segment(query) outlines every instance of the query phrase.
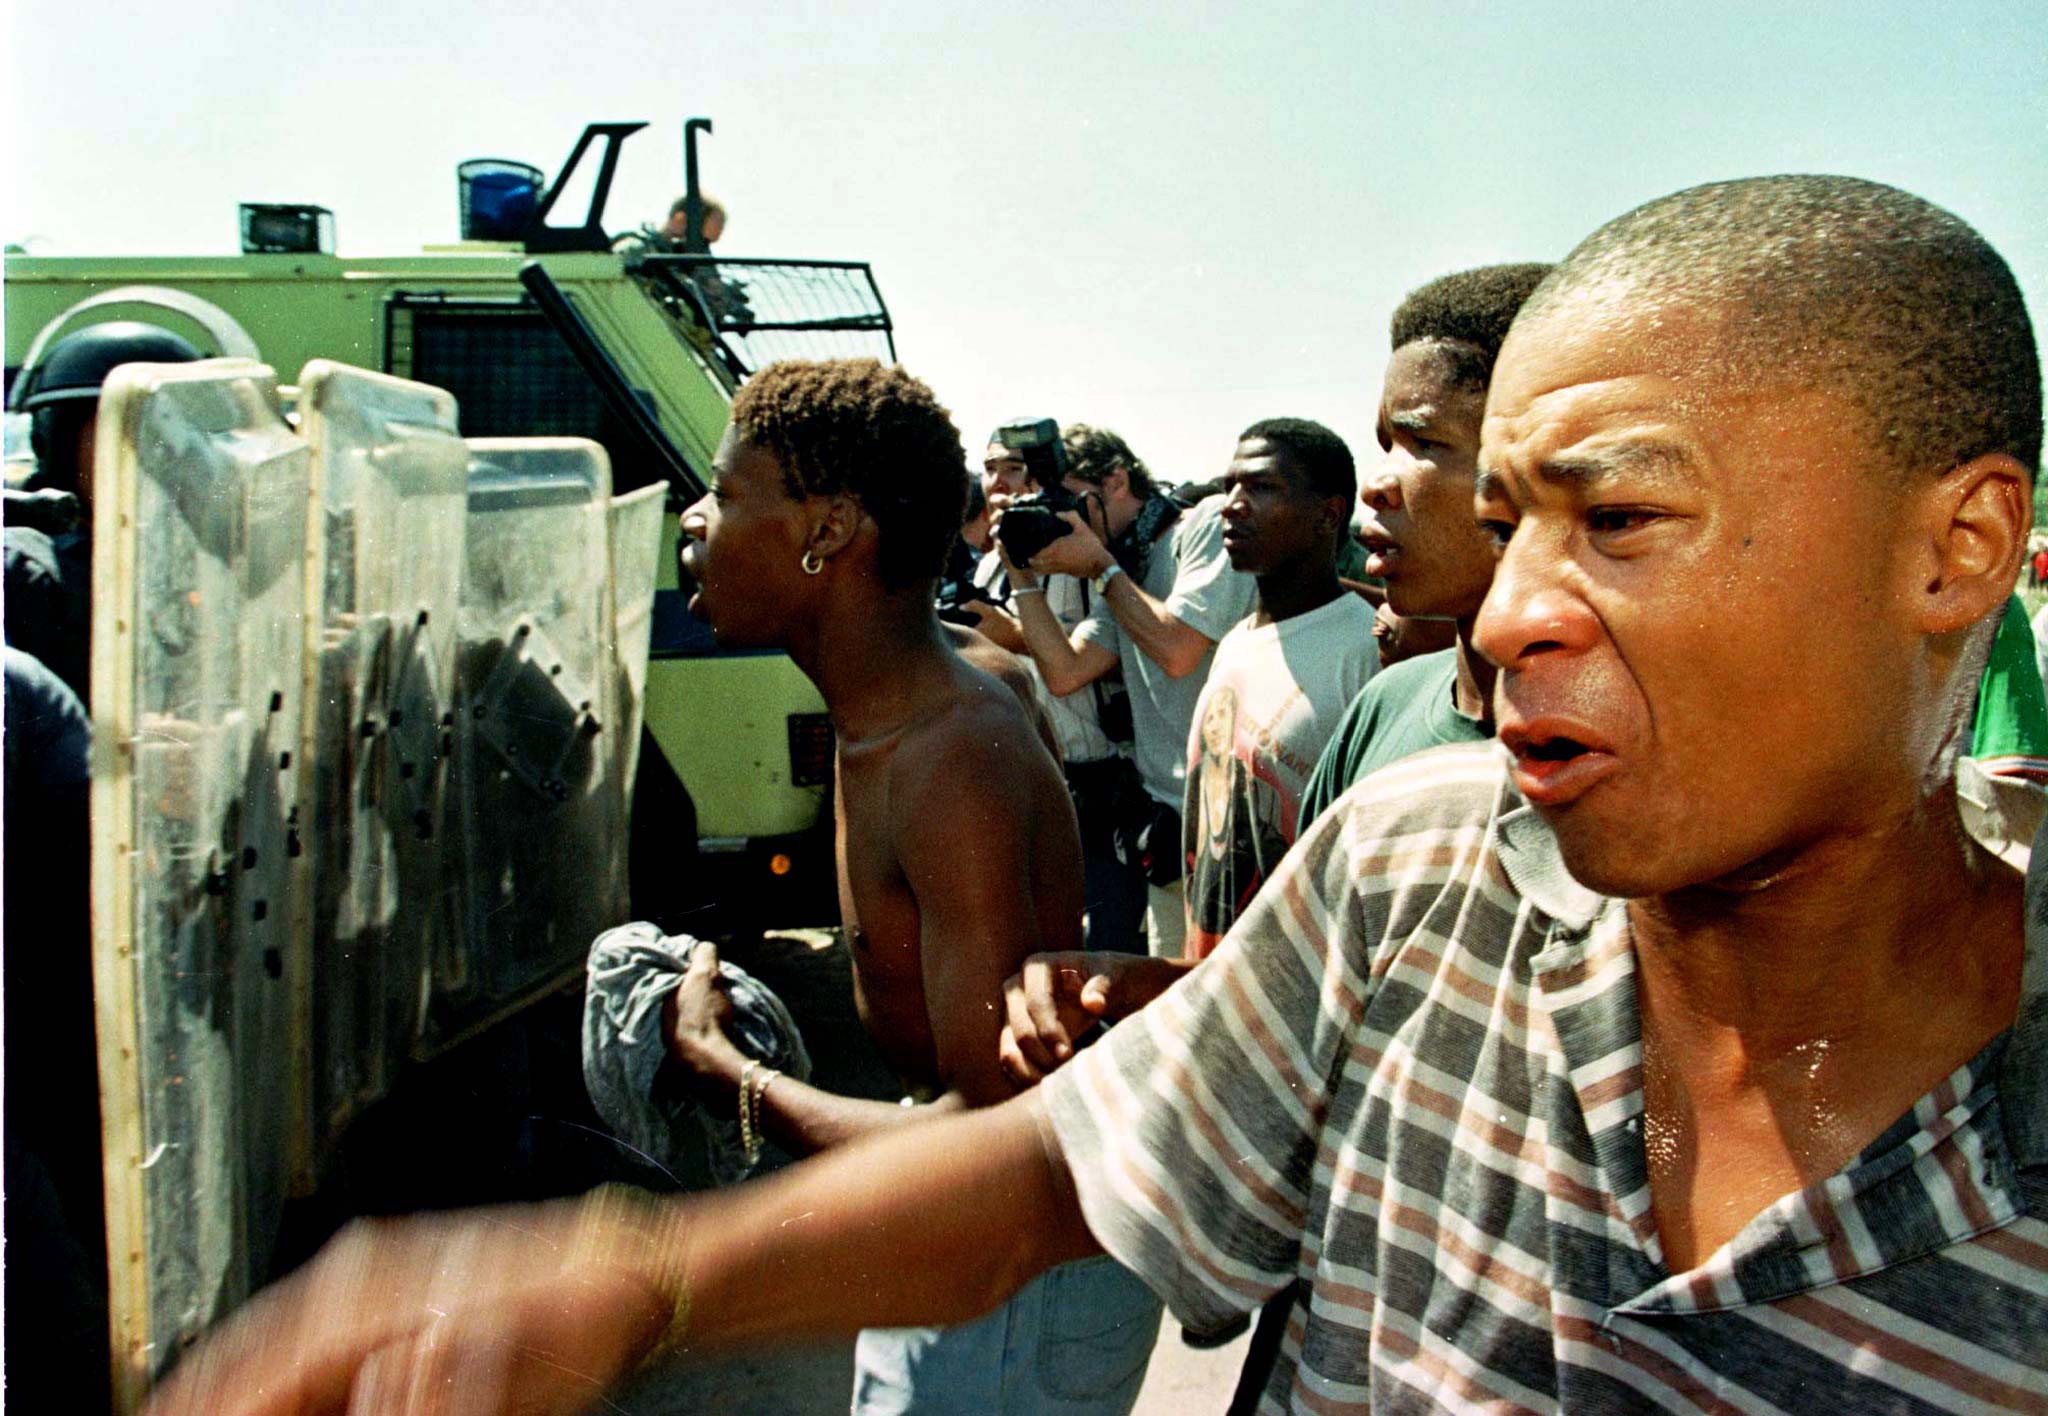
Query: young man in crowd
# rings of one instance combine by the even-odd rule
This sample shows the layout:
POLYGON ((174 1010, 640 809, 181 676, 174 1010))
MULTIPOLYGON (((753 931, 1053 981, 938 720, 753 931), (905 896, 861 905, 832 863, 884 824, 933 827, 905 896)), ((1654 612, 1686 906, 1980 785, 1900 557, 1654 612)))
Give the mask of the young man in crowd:
MULTIPOLYGON (((1305 827, 1354 781, 1379 766, 1441 743, 1482 740, 1491 735, 1492 668, 1470 646, 1472 627, 1492 581, 1496 551, 1471 515, 1475 472, 1487 386, 1502 343, 1521 304, 1552 267, 1538 263, 1486 267, 1441 277, 1418 288, 1401 303, 1390 322, 1392 347, 1377 421, 1383 458, 1359 490, 1367 515, 1358 537, 1368 550, 1368 570, 1385 581, 1386 608, 1420 624, 1449 623, 1459 638, 1455 646, 1379 673, 1350 701, 1334 728, 1298 801, 1299 822, 1305 827)), ((1179 977, 1178 969, 1050 954, 1030 959, 1006 992, 1005 1063, 1019 1082, 1035 1082, 1063 1060, 1053 1038, 1040 1037, 1035 1023, 1077 1008, 1112 1023, 1147 1005, 1179 977)))
MULTIPOLYGON (((716 986, 716 954, 703 948, 666 1009, 671 1062, 715 1103, 747 1108, 776 1143, 795 1156, 828 1149, 860 1136, 1008 1097, 996 1060, 1000 989, 1032 939, 1079 947, 1081 910, 1079 841, 1062 781, 1016 693, 972 666, 933 612, 932 588, 961 520, 966 481, 957 431, 922 383, 870 361, 771 365, 740 391, 709 494, 683 514, 684 565, 698 586, 693 608, 710 622, 722 645, 784 647, 820 689, 835 724, 840 900, 859 1014, 918 1106, 841 1097, 749 1064, 723 1029, 730 1005, 716 986)), ((856 1346, 855 1412, 1123 1412, 1133 1402, 1158 1325, 1159 1305, 1125 1269, 1099 1262, 1057 1269, 990 1318, 957 1329, 870 1330, 856 1346), (1079 1335, 1116 1354, 1123 1365, 1046 1391, 1037 1372, 1042 1346, 1079 1335)))
POLYGON ((1839 1410, 2040 1410, 2048 1383, 2048 917, 2022 900, 2043 795, 1957 761, 1985 657, 2020 568, 2041 441, 2041 370, 2023 300, 2006 264, 1962 221, 1900 191, 1842 177, 1779 177, 1709 185, 1647 203, 1585 240, 1522 309, 1493 375, 1481 448, 1478 510, 1501 555, 1472 643, 1493 664, 1500 743, 1454 747, 1372 776, 1313 824, 1217 953, 1154 1005, 1015 1102, 911 1129, 727 1194, 637 1205, 603 1201, 363 1229, 235 1322, 166 1397, 163 1410, 339 1411, 351 1394, 459 1391, 464 1412, 565 1410, 667 1339, 704 1351, 867 1323, 958 1319, 985 1309, 1047 1265, 1107 1246, 1204 1326, 1297 1283, 1300 1298, 1265 1400, 1273 1410, 1423 1412, 1441 1404, 1575 1411, 1839 1410))
POLYGON ((1130 704, 1135 765, 1149 810, 1125 822, 1126 854, 1143 857, 1148 873, 1147 943, 1152 956, 1179 957, 1185 931, 1180 814, 1185 788, 1188 736, 1218 640, 1253 609, 1254 579, 1232 569, 1224 546, 1220 496, 1183 510, 1156 488, 1148 470, 1116 433, 1077 424, 1065 430, 1069 467, 1065 488, 1083 499, 1089 514, 1064 513, 1072 529, 1020 567, 1004 553, 1026 648, 1054 696, 1072 695, 1120 668, 1130 704), (1041 576, 1068 575, 1088 583, 1097 603, 1088 618, 1069 634, 1043 601, 1041 576))
POLYGON ((1187 790, 1182 812, 1188 923, 1183 959, 1205 959, 1272 871, 1298 834, 1301 790, 1340 714, 1377 668, 1370 606, 1338 585, 1337 548, 1347 531, 1356 470, 1349 450, 1335 432, 1307 420, 1284 418, 1257 422, 1242 434, 1224 482, 1223 543, 1233 569, 1252 576, 1258 589, 1256 611, 1221 639, 1195 712, 1188 745, 1187 790))
POLYGON ((1477 268, 1445 276, 1417 288, 1397 308, 1390 324, 1391 352, 1376 427, 1384 458, 1364 481, 1360 494, 1366 513, 1358 538, 1368 551, 1368 571, 1385 581, 1388 610, 1403 617, 1451 623, 1457 636, 1455 647, 1421 656, 1375 679, 1348 709, 1322 756, 1302 802, 1304 818, 1312 821, 1346 788, 1379 767, 1431 746, 1491 737, 1493 668, 1471 647, 1472 628, 1493 578, 1494 548, 1470 514, 1482 420, 1490 378, 1503 340, 1523 302, 1553 267, 1525 262, 1477 268))

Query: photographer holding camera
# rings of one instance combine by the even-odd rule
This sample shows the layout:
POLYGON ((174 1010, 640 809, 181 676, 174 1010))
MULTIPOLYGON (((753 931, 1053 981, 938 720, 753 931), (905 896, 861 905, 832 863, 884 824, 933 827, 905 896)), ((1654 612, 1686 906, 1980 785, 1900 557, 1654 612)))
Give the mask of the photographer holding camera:
MULTIPOLYGON (((1142 865, 1118 844, 1116 828, 1122 802, 1135 791, 1127 748, 1131 738, 1129 703, 1114 675, 1090 684, 1090 691, 1059 698, 1046 691, 1041 696, 1062 750, 1062 764, 1081 830, 1085 876, 1087 949, 1141 953, 1147 889, 1142 865)), ((991 498, 1017 499, 1061 484, 1067 457, 1052 419, 1025 419, 1007 424, 991 435, 977 491, 991 498)), ((1016 654, 1037 678, 1016 618, 1009 579, 990 532, 988 550, 958 606, 984 635, 1016 654)), ((1087 582, 1063 576, 1044 580, 1042 597, 1063 629, 1071 631, 1091 613, 1096 599, 1087 582)))
POLYGON ((1221 496, 1183 510, 1156 488, 1148 470, 1116 433, 1077 424, 1065 430, 1065 472, 1032 497, 991 496, 997 546, 1011 578, 1023 643, 1052 694, 1064 699, 1121 667, 1130 707, 1138 791, 1126 793, 1116 826, 1127 859, 1142 861, 1147 878, 1149 947, 1154 956, 1179 956, 1185 932, 1180 815, 1190 729, 1217 640, 1256 606, 1256 580, 1231 568, 1222 540, 1221 496), (1043 576, 1068 575, 1090 586, 1093 610, 1069 633, 1047 605, 1043 576))

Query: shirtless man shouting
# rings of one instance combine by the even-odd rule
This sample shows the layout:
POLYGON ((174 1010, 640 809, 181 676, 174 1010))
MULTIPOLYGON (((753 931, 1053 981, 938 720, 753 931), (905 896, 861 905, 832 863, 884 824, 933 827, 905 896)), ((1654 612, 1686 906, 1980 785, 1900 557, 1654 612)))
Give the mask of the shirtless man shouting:
MULTIPOLYGON (((793 1154, 809 1154, 878 1130, 1005 1099, 1013 1093, 996 1062, 1003 982, 1034 949, 1081 947, 1082 871, 1078 830, 1063 779, 1015 692, 963 658, 933 612, 933 586, 963 515, 966 465, 956 427, 922 383, 872 361, 772 365, 742 389, 715 461, 713 490, 683 514, 684 565, 699 587, 693 604, 725 646, 784 648, 821 690, 837 733, 837 850, 840 901, 860 1017, 918 1106, 837 1096, 773 1072, 748 1077, 765 1133, 793 1154)), ((959 1329, 869 1330, 856 1351, 855 1411, 1123 1412, 1130 1408, 1156 1333, 1160 1304, 1121 1267, 1091 1261, 1049 1275, 989 1318, 959 1329), (1084 1336, 1114 1353, 1092 1373, 1066 1368, 1056 1393, 1041 1391, 1035 1344, 1084 1336)), ((730 1006, 716 987, 716 956, 703 949, 668 1006, 669 1054, 714 1101, 738 1106, 746 1061, 721 1027, 730 1006)))

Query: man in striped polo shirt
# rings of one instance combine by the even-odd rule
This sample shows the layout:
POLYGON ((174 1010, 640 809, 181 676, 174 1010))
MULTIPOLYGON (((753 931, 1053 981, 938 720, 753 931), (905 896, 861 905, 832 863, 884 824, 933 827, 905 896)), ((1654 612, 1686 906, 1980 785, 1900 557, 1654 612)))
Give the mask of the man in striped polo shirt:
POLYGON ((1852 179, 1792 177, 1712 185, 1651 202, 1589 237, 1525 305, 1501 353, 1486 407, 1477 511, 1503 550, 1474 642, 1495 666, 1499 743, 1438 748, 1362 781, 1311 827, 1209 962, 1019 1101, 890 1135, 741 1192, 622 1214, 614 1204, 390 1227, 341 1247, 206 1354, 218 1394, 264 1383, 269 1406, 186 1388, 196 1411, 290 1410, 288 1369, 305 1392, 462 1372, 477 1410, 500 1410, 490 1385, 563 1369, 606 1379, 677 1331, 698 1351, 873 1322, 950 1321, 987 1307, 1045 1265, 1105 1247, 1201 1327, 1295 1285, 1295 1312, 1264 1411, 1892 1412, 2048 1410, 2048 859, 2022 894, 2043 796, 1956 764, 1979 674, 2021 563, 2041 434, 2039 364, 2024 304, 2005 264, 1962 221, 1901 192, 1852 179))

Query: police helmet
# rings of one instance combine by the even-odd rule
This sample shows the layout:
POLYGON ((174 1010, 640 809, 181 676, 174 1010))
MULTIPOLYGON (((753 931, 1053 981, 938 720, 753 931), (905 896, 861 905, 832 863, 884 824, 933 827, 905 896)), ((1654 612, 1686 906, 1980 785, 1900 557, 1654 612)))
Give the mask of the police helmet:
POLYGON ((196 361, 202 357, 200 351, 184 339, 157 326, 137 321, 113 321, 90 326, 57 340, 23 379, 16 411, 33 413, 41 407, 77 400, 97 400, 104 381, 115 367, 131 362, 176 363, 196 361))
POLYGON ((31 415, 30 438, 38 469, 25 485, 32 490, 80 491, 81 469, 75 466, 78 431, 94 414, 104 381, 115 368, 126 363, 185 363, 203 358, 199 350, 184 339, 157 326, 136 321, 110 321, 90 326, 59 339, 20 379, 15 387, 16 411, 31 415))

